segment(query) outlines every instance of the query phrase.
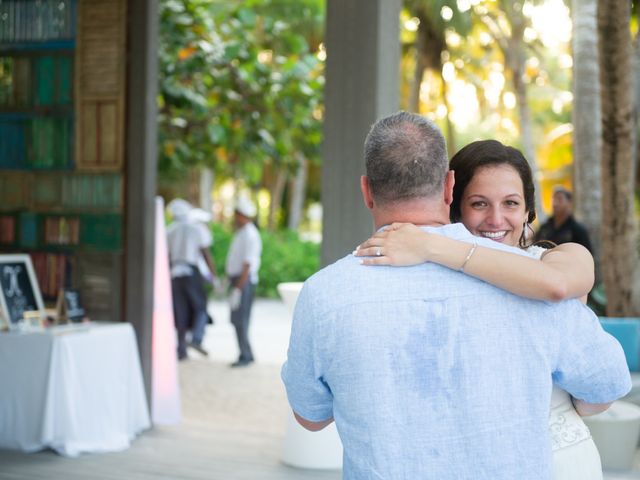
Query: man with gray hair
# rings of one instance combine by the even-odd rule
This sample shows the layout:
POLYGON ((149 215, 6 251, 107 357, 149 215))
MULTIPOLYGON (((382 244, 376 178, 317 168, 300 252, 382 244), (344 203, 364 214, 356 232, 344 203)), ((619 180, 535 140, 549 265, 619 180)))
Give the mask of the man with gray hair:
MULTIPOLYGON (((615 340, 603 332, 595 315, 576 300, 550 304, 521 298, 466 275, 434 264, 368 269, 351 254, 312 276, 304 285, 295 309, 287 360, 281 371, 289 402, 299 423, 309 430, 320 430, 335 420, 344 448, 344 479, 466 479, 551 479, 551 447, 547 430, 552 382, 588 403, 607 403, 627 393, 631 384, 623 352, 615 340)), ((412 222, 428 231, 476 244, 522 254, 519 250, 487 239, 474 237, 462 224, 448 224, 455 173, 448 170, 445 142, 437 127, 418 115, 400 112, 376 122, 365 141, 366 176, 361 177, 361 193, 378 229, 395 222, 412 222)))

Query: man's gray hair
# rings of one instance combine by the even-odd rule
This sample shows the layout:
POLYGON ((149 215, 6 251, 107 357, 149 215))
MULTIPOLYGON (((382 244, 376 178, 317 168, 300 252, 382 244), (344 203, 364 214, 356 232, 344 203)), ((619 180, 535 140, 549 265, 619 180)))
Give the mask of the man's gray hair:
POLYGON ((448 159, 444 137, 437 126, 426 118, 416 114, 400 111, 375 122, 365 140, 365 155, 366 173, 374 200, 382 204, 419 198, 432 198, 443 191, 445 177, 448 170, 448 159))

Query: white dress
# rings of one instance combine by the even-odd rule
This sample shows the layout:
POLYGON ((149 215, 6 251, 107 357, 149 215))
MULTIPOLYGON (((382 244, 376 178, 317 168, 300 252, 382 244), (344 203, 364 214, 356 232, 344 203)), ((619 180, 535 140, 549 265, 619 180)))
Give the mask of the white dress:
POLYGON ((588 428, 574 409, 570 396, 566 391, 554 386, 552 393, 549 423, 549 430, 552 444, 554 480, 602 480, 602 470, 599 453, 592 439, 588 428))
MULTIPOLYGON (((588 428, 573 406, 570 396, 566 391, 554 386, 552 393, 550 410, 549 429, 553 453, 553 462, 554 480, 603 480, 601 463, 598 451, 592 439, 588 428)), ((533 257, 539 259, 545 250, 541 247, 531 246, 526 251, 533 257)))

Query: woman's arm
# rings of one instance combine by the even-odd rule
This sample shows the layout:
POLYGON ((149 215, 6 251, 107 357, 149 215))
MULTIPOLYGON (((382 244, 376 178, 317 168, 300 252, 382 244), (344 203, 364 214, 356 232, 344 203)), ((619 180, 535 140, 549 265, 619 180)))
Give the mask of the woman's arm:
POLYGON ((592 256, 587 249, 577 244, 563 244, 545 252, 541 260, 484 247, 478 246, 466 261, 472 247, 470 243, 459 241, 440 235, 426 232, 412 224, 394 224, 388 229, 377 233, 358 247, 354 255, 364 257, 361 262, 366 265, 412 265, 430 261, 458 271, 464 265, 464 273, 480 279, 520 296, 534 299, 555 301, 585 296, 593 286, 594 278, 594 265, 592 256))

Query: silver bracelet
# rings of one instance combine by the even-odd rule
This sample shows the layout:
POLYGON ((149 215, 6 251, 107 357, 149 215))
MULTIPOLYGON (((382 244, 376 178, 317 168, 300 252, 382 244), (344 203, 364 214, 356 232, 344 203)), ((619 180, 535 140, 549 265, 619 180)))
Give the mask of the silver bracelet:
POLYGON ((477 243, 473 243, 473 244, 459 270, 460 272, 464 272, 464 269, 470 259, 475 251, 477 247, 477 243))

